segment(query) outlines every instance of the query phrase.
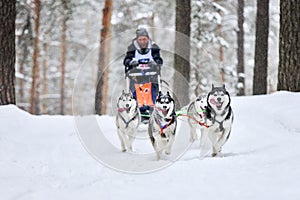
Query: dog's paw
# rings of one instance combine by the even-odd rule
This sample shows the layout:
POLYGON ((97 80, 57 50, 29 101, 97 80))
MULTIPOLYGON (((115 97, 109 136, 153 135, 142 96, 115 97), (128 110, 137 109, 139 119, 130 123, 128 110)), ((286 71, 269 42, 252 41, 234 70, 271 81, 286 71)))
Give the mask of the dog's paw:
POLYGON ((126 149, 122 149, 122 152, 126 152, 126 149))
POLYGON ((132 148, 130 148, 129 151, 131 153, 136 153, 136 150, 132 148))
POLYGON ((190 141, 191 143, 195 142, 196 138, 197 137, 190 137, 190 141))
POLYGON ((170 155, 171 153, 171 152, 166 150, 165 153, 166 155, 170 155))
POLYGON ((219 152, 217 153, 212 153, 212 157, 216 157, 221 158, 225 157, 223 153, 219 152))
POLYGON ((216 157, 218 154, 219 153, 212 153, 212 157, 216 157))

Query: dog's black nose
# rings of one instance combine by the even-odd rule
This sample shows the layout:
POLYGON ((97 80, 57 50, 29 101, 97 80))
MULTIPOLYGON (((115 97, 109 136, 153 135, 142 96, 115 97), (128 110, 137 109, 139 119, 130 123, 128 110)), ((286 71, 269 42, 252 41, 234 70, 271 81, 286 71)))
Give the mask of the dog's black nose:
POLYGON ((126 104, 126 107, 129 107, 129 104, 126 104))
POLYGON ((221 100, 220 96, 219 98, 216 99, 220 102, 221 100))
POLYGON ((164 109, 167 109, 167 106, 163 106, 164 109))

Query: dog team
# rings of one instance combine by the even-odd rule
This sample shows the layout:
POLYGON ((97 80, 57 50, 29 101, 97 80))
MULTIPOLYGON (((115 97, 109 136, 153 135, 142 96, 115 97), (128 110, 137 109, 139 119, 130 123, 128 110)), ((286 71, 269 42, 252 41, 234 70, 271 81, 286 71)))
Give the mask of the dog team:
MULTIPOLYGON (((218 155, 221 151, 223 146, 229 138, 233 121, 233 113, 231 105, 231 99, 229 94, 224 85, 221 87, 215 87, 213 84, 211 91, 206 95, 199 96, 196 100, 191 102, 188 106, 187 112, 184 116, 188 117, 188 121, 190 128, 190 141, 194 142, 197 137, 196 131, 199 129, 201 133, 200 140, 200 149, 203 148, 206 139, 209 139, 213 157, 218 155)), ((168 155, 171 154, 171 150, 175 139, 177 123, 177 119, 175 102, 168 91, 164 94, 160 91, 157 96, 148 124, 148 134, 152 145, 156 153, 157 159, 159 160, 163 152, 168 155)), ((123 152, 133 150, 133 143, 139 126, 141 121, 141 116, 136 99, 133 96, 131 92, 128 93, 123 91, 117 102, 118 112, 116 116, 116 121, 117 131, 121 144, 121 149, 123 152)))
MULTIPOLYGON (((132 146, 140 123, 142 121, 148 123, 148 134, 158 160, 160 159, 163 152, 168 155, 171 151, 175 138, 177 123, 177 118, 175 102, 169 92, 161 93, 161 68, 163 64, 163 60, 160 55, 160 49, 158 45, 152 41, 145 27, 136 29, 136 36, 128 47, 123 63, 125 67, 126 91, 123 91, 117 103, 118 112, 116 116, 116 120, 117 132, 121 142, 121 148, 122 152, 134 150, 132 146)), ((200 147, 204 145, 206 138, 210 140, 212 151, 212 156, 218 155, 221 151, 222 147, 228 139, 230 134, 233 117, 232 110, 230 104, 231 102, 229 94, 224 85, 221 87, 216 87, 212 86, 212 89, 207 96, 199 96, 196 101, 190 102, 187 113, 188 121, 190 126, 191 142, 196 139, 196 130, 200 128, 201 134, 201 143, 200 147)))

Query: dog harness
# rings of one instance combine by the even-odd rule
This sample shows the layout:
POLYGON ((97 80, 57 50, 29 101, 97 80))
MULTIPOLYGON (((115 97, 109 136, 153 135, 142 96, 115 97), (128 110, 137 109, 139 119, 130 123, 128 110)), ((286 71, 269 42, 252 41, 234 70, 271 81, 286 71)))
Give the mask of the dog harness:
MULTIPOLYGON (((136 114, 128 121, 126 121, 122 115, 118 115, 120 116, 122 120, 125 124, 126 125, 125 128, 128 128, 129 123, 134 120, 135 120, 138 115, 138 112, 136 112, 136 114)), ((126 110, 127 109, 118 109, 119 112, 122 112, 126 110)))
MULTIPOLYGON (((216 119, 216 114, 214 110, 209 108, 209 106, 207 109, 209 114, 208 117, 210 120, 211 118, 213 125, 216 121, 219 124, 219 128, 221 132, 222 131, 224 130, 223 124, 223 120, 222 122, 220 122, 217 120, 216 119), (215 114, 214 115, 214 117, 211 116, 211 113, 215 114)), ((228 112, 224 120, 228 120, 231 116, 232 110, 230 106, 226 108, 221 115, 222 116, 226 114, 226 112, 228 112)))
POLYGON ((174 120, 174 114, 167 124, 163 125, 162 125, 158 119, 157 117, 155 120, 155 121, 157 124, 158 126, 159 124, 160 130, 160 135, 163 136, 164 132, 163 134, 164 129, 168 128, 173 122, 174 120))

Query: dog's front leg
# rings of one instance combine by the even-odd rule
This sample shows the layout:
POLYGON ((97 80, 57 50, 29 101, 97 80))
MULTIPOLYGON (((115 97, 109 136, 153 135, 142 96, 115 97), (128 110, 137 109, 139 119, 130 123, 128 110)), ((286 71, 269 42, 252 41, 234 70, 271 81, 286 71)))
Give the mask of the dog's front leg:
POLYGON ((207 155, 210 151, 211 142, 210 141, 208 137, 209 130, 207 128, 203 128, 201 129, 200 144, 200 157, 203 157, 207 155))
POLYGON ((170 155, 171 154, 171 150, 175 137, 174 135, 170 135, 169 140, 167 144, 167 145, 166 149, 165 154, 170 155))
POLYGON ((122 131, 118 128, 117 131, 121 144, 121 148, 122 152, 126 152, 125 142, 124 137, 126 137, 122 131))
POLYGON ((212 155, 214 158, 218 153, 220 148, 218 142, 218 136, 216 132, 214 131, 211 132, 210 133, 209 131, 208 136, 211 142, 212 146, 212 152, 213 150, 212 155))
POLYGON ((158 138, 161 136, 159 136, 155 138, 154 148, 157 156, 157 160, 160 160, 161 159, 161 155, 163 150, 163 143, 161 139, 162 138, 158 138))
POLYGON ((197 131, 196 133, 197 127, 196 128, 195 124, 190 123, 190 142, 193 143, 197 138, 197 131))
POLYGON ((133 151, 133 147, 132 146, 134 145, 132 145, 135 138, 134 133, 135 135, 134 131, 131 131, 128 135, 128 149, 132 152, 133 151))
POLYGON ((231 128, 225 128, 222 135, 221 136, 218 141, 216 146, 218 147, 218 152, 221 152, 221 149, 223 145, 224 145, 228 138, 231 130, 229 129, 231 128))

